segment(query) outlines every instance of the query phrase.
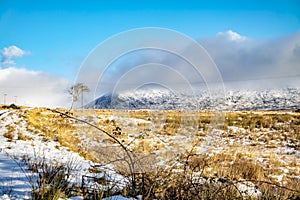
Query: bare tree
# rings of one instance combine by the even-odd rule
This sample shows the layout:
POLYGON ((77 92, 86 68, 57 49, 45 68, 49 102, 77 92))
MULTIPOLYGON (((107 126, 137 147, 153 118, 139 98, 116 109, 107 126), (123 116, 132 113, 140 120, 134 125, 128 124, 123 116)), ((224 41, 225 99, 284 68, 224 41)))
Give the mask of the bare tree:
POLYGON ((75 102, 77 102, 79 99, 81 95, 81 107, 83 108, 84 103, 83 98, 83 93, 85 92, 89 92, 90 90, 87 86, 82 83, 76 83, 76 84, 71 86, 71 87, 68 91, 71 96, 72 94, 72 104, 70 109, 73 109, 75 102))

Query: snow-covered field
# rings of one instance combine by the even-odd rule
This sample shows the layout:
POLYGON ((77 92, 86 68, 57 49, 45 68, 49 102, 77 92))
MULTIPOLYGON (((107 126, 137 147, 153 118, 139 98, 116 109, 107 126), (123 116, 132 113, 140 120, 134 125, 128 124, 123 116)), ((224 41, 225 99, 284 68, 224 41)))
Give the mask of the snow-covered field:
MULTIPOLYGON (((299 182, 300 178, 300 114, 292 110, 288 111, 268 111, 230 112, 226 113, 223 128, 211 128, 210 119, 212 114, 207 111, 200 112, 198 117, 194 112, 172 111, 159 111, 142 110, 138 111, 85 110, 74 112, 72 116, 89 122, 98 126, 115 137, 131 152, 141 171, 146 172, 162 167, 166 169, 176 166, 173 171, 181 172, 184 165, 184 158, 187 152, 192 153, 196 159, 205 159, 208 165, 203 168, 199 178, 199 172, 193 173, 193 180, 196 176, 202 183, 222 179, 231 175, 229 166, 234 166, 237 171, 241 170, 240 166, 253 170, 257 179, 263 177, 270 181, 289 188, 290 181, 299 182), (251 168, 257 165, 260 167, 256 169, 251 168), (263 175, 255 170, 262 170, 263 175)), ((39 180, 40 170, 33 172, 29 165, 36 163, 48 163, 58 166, 69 166, 71 172, 68 177, 70 187, 76 185, 80 187, 83 180, 83 176, 101 178, 105 177, 106 184, 91 182, 89 186, 106 190, 121 191, 124 186, 129 183, 128 178, 121 175, 127 170, 126 156, 116 143, 97 130, 76 121, 70 121, 46 108, 23 108, 21 109, 12 109, 0 110, 0 199, 30 199, 32 190, 39 180), (85 154, 71 150, 74 145, 80 150, 84 149, 85 154), (66 140, 63 136, 69 138, 77 138, 78 140, 66 140), (79 144, 70 144, 69 141, 77 141, 79 144), (72 131, 67 131, 67 126, 72 131), (48 133, 48 129, 54 134, 48 133), (32 120, 37 122, 32 124, 32 120)), ((238 176, 234 178, 237 182, 235 186, 241 194, 255 198, 263 194, 254 182, 247 181, 245 177, 238 176)), ((128 199, 121 196, 113 196, 112 199, 128 199)), ((74 196, 68 199, 82 199, 83 196, 74 196)))
MULTIPOLYGON (((0 199, 31 199, 31 190, 39 179, 38 174, 28 170, 28 163, 37 162, 43 162, 52 163, 56 165, 69 165, 72 169, 70 179, 70 185, 75 184, 79 186, 82 184, 82 175, 91 176, 96 176, 89 171, 90 167, 95 165, 96 163, 86 160, 75 152, 70 151, 65 147, 61 147, 57 141, 43 141, 43 138, 28 131, 26 127, 26 122, 19 118, 18 112, 11 110, 2 110, 0 113, 0 190, 0 199), (8 141, 4 134, 7 130, 7 126, 13 126, 15 130, 13 134, 12 141, 8 141), (28 140, 22 140, 18 139, 18 133, 25 135, 34 139, 28 140)), ((124 178, 120 175, 113 171, 112 166, 107 165, 103 165, 103 171, 105 171, 107 177, 117 180, 121 183, 124 178)), ((83 199, 81 196, 76 198, 69 198, 72 199, 83 199)), ((122 183, 121 185, 115 187, 122 187, 122 183)), ((123 199, 117 197, 114 199, 123 199)))

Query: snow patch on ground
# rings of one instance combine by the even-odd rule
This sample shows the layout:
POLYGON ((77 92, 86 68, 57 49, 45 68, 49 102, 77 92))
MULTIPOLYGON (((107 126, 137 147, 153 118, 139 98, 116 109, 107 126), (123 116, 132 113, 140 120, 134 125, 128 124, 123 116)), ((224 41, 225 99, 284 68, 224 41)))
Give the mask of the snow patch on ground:
MULTIPOLYGON (((72 164, 74 168, 70 177, 70 183, 80 185, 82 182, 82 175, 91 176, 95 176, 95 174, 89 172, 89 168, 97 164, 85 159, 76 153, 69 151, 66 147, 61 147, 58 142, 52 141, 45 142, 42 138, 28 131, 26 127, 27 125, 25 121, 20 122, 20 119, 16 113, 4 111, 0 111, 0 121, 1 119, 0 128, 0 199, 31 199, 31 190, 30 177, 33 178, 38 175, 28 170, 28 166, 23 162, 24 160, 28 161, 39 162, 45 160, 49 163, 65 165, 72 164), (7 131, 6 125, 13 126, 15 129, 15 136, 19 130, 24 134, 31 136, 34 140, 17 140, 17 137, 14 137, 13 141, 9 142, 8 143, 7 138, 2 135, 7 131)), ((103 166, 99 169, 106 173, 106 177, 118 182, 121 183, 115 187, 121 189, 125 185, 124 181, 124 177, 113 171, 113 166, 103 166)), ((73 200, 83 198, 79 197, 72 197, 73 200)))

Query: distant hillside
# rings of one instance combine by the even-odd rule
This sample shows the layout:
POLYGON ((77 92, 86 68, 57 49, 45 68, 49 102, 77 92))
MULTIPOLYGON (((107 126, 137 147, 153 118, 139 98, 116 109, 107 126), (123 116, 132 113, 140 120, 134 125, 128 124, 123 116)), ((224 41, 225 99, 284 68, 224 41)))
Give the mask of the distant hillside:
POLYGON ((227 91, 224 98, 217 98, 210 96, 208 92, 205 91, 196 95, 183 94, 173 93, 165 89, 154 89, 140 90, 111 95, 111 94, 104 95, 87 105, 86 108, 109 109, 146 109, 169 110, 181 109, 190 110, 198 109, 203 110, 267 110, 290 109, 300 109, 300 88, 285 88, 287 89, 260 90, 262 91, 246 90, 227 91))

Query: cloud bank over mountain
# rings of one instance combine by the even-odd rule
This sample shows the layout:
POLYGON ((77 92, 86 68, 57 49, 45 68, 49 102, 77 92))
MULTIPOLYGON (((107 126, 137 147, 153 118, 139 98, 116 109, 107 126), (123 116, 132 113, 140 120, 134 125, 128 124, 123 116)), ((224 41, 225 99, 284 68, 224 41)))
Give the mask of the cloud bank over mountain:
POLYGON ((226 32, 218 33, 216 37, 203 39, 200 42, 209 53, 217 65, 226 84, 231 85, 237 84, 246 86, 248 85, 266 87, 284 87, 300 85, 300 32, 284 37, 266 40, 262 39, 251 39, 230 30, 226 32))
MULTIPOLYGON (((217 33, 214 37, 204 38, 197 40, 204 48, 215 63, 223 79, 225 88, 230 89, 264 89, 294 87, 299 87, 300 83, 300 32, 295 33, 281 38, 265 39, 253 39, 242 35, 232 30, 217 33)), ((126 83, 129 89, 133 85, 145 81, 145 84, 150 83, 152 79, 155 84, 157 80, 164 79, 165 86, 172 85, 182 85, 184 90, 187 86, 182 82, 188 80, 192 84, 197 84, 204 87, 211 83, 205 82, 205 77, 200 78, 194 75, 197 73, 188 61, 182 59, 179 55, 175 55, 171 52, 167 52, 156 49, 139 49, 141 50, 131 52, 118 58, 115 62, 108 66, 101 78, 98 93, 101 94, 114 89, 118 85, 122 84, 122 88, 126 88, 126 83), (158 63, 163 68, 169 67, 172 70, 159 70, 158 63), (178 79, 178 72, 184 78, 178 79), (124 77, 128 77, 124 82, 124 77), (150 70, 151 68, 156 70, 150 70)), ((182 50, 189 53, 191 57, 202 57, 196 52, 190 51, 187 43, 187 48, 182 50)), ((205 67, 199 70, 201 74, 207 74, 205 67)), ((86 80, 93 76, 87 74, 86 80)), ((173 46, 177 44, 175 40, 173 46)))

